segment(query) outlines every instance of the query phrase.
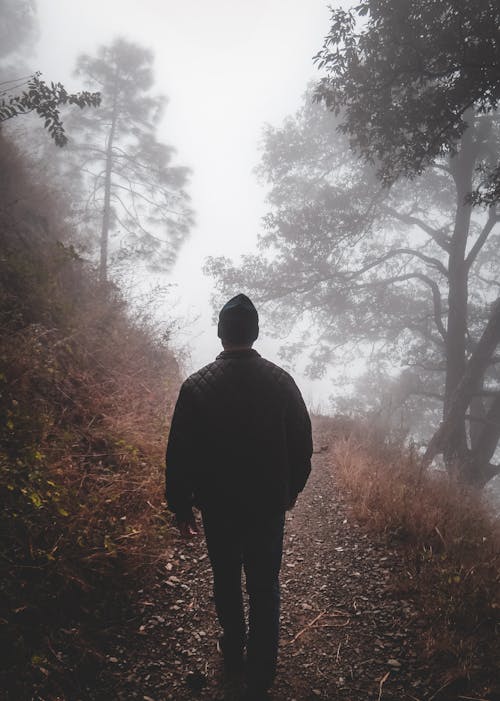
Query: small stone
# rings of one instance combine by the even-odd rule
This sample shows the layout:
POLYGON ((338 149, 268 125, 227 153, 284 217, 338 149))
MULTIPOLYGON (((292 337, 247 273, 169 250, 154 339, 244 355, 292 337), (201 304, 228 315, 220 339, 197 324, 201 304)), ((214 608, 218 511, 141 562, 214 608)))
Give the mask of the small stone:
POLYGON ((396 668, 400 668, 401 667, 401 663, 397 660, 393 658, 390 658, 387 663, 392 667, 396 668))

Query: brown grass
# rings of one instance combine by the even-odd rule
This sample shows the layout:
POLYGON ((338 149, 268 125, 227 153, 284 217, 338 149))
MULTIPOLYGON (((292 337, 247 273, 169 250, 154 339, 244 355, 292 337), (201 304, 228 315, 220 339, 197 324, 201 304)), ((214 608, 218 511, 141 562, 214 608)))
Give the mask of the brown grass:
POLYGON ((403 548, 408 580, 396 584, 415 596, 430 622, 428 646, 430 654, 438 654, 443 644, 464 673, 470 674, 472 669, 481 670, 490 677, 498 662, 495 651, 497 631, 500 624, 500 525, 489 510, 479 492, 461 484, 444 472, 423 470, 417 454, 398 445, 391 445, 367 427, 353 426, 351 431, 339 432, 333 450, 333 467, 341 485, 345 488, 356 516, 369 528, 386 536, 392 544, 403 548))
POLYGON ((164 453, 169 417, 179 381, 178 370, 171 352, 157 340, 150 329, 131 322, 124 307, 115 300, 94 305, 95 300, 74 317, 74 329, 49 328, 37 323, 15 329, 4 328, 0 343, 0 355, 4 361, 0 381, 0 407, 6 420, 0 423, 0 492, 3 508, 0 516, 2 595, 0 636, 4 642, 19 641, 7 659, 14 677, 30 680, 30 670, 51 668, 47 645, 57 649, 59 629, 75 630, 73 642, 64 641, 66 648, 73 646, 76 659, 89 655, 89 635, 122 614, 132 591, 140 587, 157 562, 166 556, 169 523, 164 504, 164 453))
POLYGON ((0 138, 0 162, 4 176, 0 181, 0 479, 0 646, 4 652, 0 667, 0 688, 14 699, 38 697, 43 687, 45 698, 80 698, 80 690, 64 691, 71 682, 67 669, 87 670, 82 677, 94 674, 99 655, 91 653, 98 632, 123 615, 132 593, 140 587, 153 566, 165 556, 169 524, 163 503, 164 455, 169 418, 179 383, 179 370, 168 343, 147 314, 133 313, 114 285, 99 286, 91 268, 80 260, 71 247, 63 245, 65 216, 58 197, 49 192, 45 184, 36 183, 15 150, 0 138), (65 663, 62 667, 52 650, 63 651, 65 663))

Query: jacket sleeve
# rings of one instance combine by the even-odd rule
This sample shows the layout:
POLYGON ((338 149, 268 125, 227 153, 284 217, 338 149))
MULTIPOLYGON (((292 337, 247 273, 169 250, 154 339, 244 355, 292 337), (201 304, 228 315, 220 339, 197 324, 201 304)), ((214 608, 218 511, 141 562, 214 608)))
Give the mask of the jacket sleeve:
POLYGON ((313 450, 311 421, 305 404, 299 389, 292 378, 286 416, 287 444, 291 470, 290 495, 292 501, 303 490, 311 470, 311 458, 313 450))
POLYGON ((196 440, 194 436, 196 424, 195 408, 189 388, 183 383, 175 407, 171 423, 166 454, 166 471, 165 494, 169 510, 175 513, 178 520, 186 520, 192 514, 194 479, 197 458, 195 452, 196 440))

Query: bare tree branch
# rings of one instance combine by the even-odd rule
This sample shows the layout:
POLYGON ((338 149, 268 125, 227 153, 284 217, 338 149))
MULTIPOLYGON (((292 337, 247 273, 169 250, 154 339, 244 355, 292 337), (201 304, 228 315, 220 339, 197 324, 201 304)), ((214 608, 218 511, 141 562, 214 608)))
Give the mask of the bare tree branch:
POLYGON ((395 218, 407 224, 416 226, 429 235, 435 242, 438 246, 447 252, 450 250, 450 242, 443 230, 435 229, 419 218, 411 215, 400 212, 386 204, 384 209, 395 218))
POLYGON ((364 287, 377 286, 381 284, 392 284, 407 281, 411 279, 418 279, 425 283, 432 291, 434 311, 434 319, 437 329, 444 341, 446 338, 446 330, 442 321, 442 314, 443 316, 441 294, 439 288, 436 282, 423 273, 414 272, 380 280, 373 281, 359 285, 359 287, 364 287))

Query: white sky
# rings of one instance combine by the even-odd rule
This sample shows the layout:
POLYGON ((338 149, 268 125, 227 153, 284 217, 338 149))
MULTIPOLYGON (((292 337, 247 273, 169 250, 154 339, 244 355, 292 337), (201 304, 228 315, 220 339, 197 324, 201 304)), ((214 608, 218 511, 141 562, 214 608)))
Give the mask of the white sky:
MULTIPOLYGON (((155 54, 156 92, 168 95, 169 101, 160 133, 162 140, 178 148, 177 162, 193 169, 190 191, 197 223, 169 280, 177 283, 178 311, 189 318, 199 317, 198 321, 185 329, 183 339, 191 348, 190 370, 211 361, 220 348, 211 319, 210 296, 213 282, 201 274, 203 262, 207 255, 226 255, 233 258, 254 248, 261 217, 265 211, 264 194, 252 171, 259 161, 258 146, 263 123, 279 124, 285 116, 297 109, 308 80, 319 76, 311 60, 328 30, 328 0, 37 0, 41 32, 36 54, 33 59, 33 70, 41 70, 46 80, 60 81, 72 89, 82 88, 71 75, 76 58, 81 53, 93 53, 98 45, 110 42, 117 34, 151 48, 155 54)), ((309 404, 325 401, 331 391, 330 382, 312 383, 296 372, 296 378, 309 404)), ((277 362, 278 343, 266 337, 266 328, 261 326, 261 337, 255 345, 266 357, 277 362)))

